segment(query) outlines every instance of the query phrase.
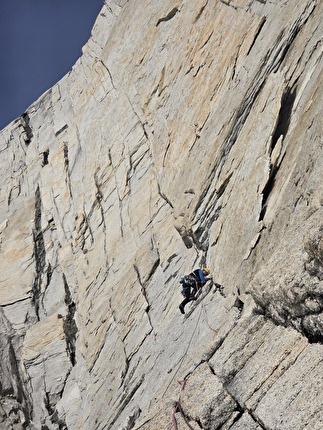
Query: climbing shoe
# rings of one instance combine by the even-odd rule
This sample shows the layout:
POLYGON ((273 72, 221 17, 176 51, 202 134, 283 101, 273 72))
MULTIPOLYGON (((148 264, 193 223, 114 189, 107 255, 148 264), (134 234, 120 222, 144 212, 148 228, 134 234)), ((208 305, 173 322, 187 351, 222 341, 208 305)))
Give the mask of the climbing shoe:
POLYGON ((181 304, 179 307, 179 308, 182 314, 185 314, 184 308, 181 304))

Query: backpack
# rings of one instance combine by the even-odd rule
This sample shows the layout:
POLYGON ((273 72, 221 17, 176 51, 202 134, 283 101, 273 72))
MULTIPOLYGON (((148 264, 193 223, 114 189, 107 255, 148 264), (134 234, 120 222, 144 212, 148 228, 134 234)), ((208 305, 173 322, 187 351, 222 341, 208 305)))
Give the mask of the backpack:
POLYGON ((192 287, 196 286, 197 280, 193 273, 186 275, 180 279, 180 283, 185 287, 186 286, 192 287))

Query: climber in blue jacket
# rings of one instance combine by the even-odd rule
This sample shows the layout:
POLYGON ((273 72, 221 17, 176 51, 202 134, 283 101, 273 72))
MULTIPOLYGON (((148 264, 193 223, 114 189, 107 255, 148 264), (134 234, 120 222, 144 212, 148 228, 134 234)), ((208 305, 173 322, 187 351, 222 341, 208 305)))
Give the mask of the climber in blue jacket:
POLYGON ((196 300, 196 294, 209 279, 207 276, 210 274, 210 270, 206 267, 201 269, 196 269, 188 275, 184 276, 180 281, 182 285, 182 293, 185 297, 179 306, 179 308, 182 314, 185 314, 184 308, 187 303, 193 300, 196 300))

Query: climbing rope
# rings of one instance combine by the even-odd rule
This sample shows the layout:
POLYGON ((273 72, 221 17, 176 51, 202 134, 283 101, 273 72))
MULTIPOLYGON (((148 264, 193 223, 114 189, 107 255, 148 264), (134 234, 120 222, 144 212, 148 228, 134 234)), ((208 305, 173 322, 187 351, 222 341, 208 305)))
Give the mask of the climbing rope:
POLYGON ((213 334, 217 334, 218 330, 214 329, 209 323, 207 315, 206 310, 205 304, 203 302, 202 307, 203 313, 205 321, 207 325, 210 329, 211 330, 215 333, 213 334))
MULTIPOLYGON (((181 405, 181 396, 186 384, 188 379, 193 373, 196 369, 198 367, 206 361, 202 360, 197 364, 196 364, 192 370, 186 375, 182 381, 178 381, 181 387, 179 396, 177 400, 174 405, 172 415, 172 421, 174 430, 178 430, 176 418, 176 412, 180 412, 183 419, 185 423, 190 430, 194 430, 192 426, 189 423, 186 417, 183 412, 181 405)), ((187 353, 192 341, 194 335, 199 323, 202 313, 202 311, 206 324, 216 335, 217 331, 209 323, 206 310, 206 306, 203 302, 201 305, 201 310, 194 329, 192 335, 185 351, 185 353, 180 361, 178 370, 175 373, 165 392, 166 392, 168 388, 172 382, 179 369, 182 362, 187 353)))
POLYGON ((178 381, 181 387, 180 392, 178 399, 175 403, 173 410, 172 417, 172 419, 174 430, 178 430, 177 423, 175 415, 178 411, 180 412, 183 419, 185 423, 190 430, 194 430, 192 426, 189 423, 186 417, 183 412, 181 405, 181 394, 185 387, 186 383, 187 380, 198 366, 199 366, 206 361, 204 360, 203 360, 196 365, 195 365, 194 369, 187 374, 182 381, 178 381))

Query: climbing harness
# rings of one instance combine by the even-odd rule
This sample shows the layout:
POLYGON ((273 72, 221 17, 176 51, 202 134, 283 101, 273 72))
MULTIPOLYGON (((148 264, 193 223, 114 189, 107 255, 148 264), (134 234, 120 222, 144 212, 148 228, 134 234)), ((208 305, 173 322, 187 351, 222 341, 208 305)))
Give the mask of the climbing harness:
POLYGON ((179 281, 182 286, 182 290, 181 293, 185 298, 187 294, 190 294, 192 288, 194 292, 195 290, 195 294, 200 290, 198 287, 198 282, 196 277, 194 273, 192 271, 192 273, 181 278, 180 281, 179 281))

